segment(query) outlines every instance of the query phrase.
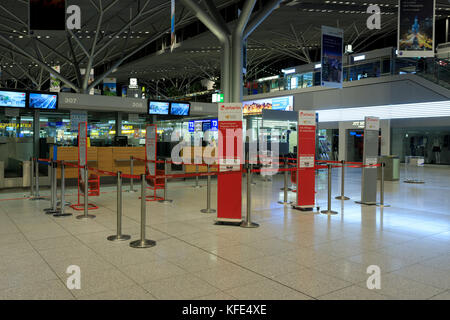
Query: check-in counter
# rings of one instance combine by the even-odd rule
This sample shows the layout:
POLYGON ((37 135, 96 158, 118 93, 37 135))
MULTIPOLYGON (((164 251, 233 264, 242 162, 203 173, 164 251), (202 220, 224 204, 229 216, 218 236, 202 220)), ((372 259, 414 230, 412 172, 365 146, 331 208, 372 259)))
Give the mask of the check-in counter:
MULTIPOLYGON (((88 167, 97 168, 104 171, 116 172, 120 171, 125 174, 130 174, 130 157, 145 158, 145 147, 89 147, 87 156, 88 160, 88 167)), ((57 147, 57 160, 63 160, 66 162, 74 164, 78 164, 78 147, 57 147)), ((135 160, 133 174, 138 175, 144 173, 145 167, 144 162, 135 160)), ((68 166, 66 166, 65 174, 68 179, 78 177, 78 169, 68 166)), ((53 148, 50 151, 50 158, 53 158, 53 148)), ((57 170, 57 177, 60 178, 60 170, 57 170)), ((106 174, 98 174, 101 176, 106 176, 106 174)))
MULTIPOLYGON (((130 157, 132 156, 136 158, 145 159, 145 147, 110 147, 112 153, 110 158, 113 159, 112 163, 112 167, 111 171, 116 172, 120 171, 125 174, 130 174, 130 157)), ((134 160, 133 165, 133 175, 139 175, 145 173, 145 165, 143 161, 134 160)), ((101 149, 106 149, 105 147, 101 149)))
MULTIPOLYGON (((185 162, 184 169, 185 173, 195 173, 197 169, 194 163, 194 159, 197 154, 203 156, 201 157, 202 161, 201 164, 206 164, 205 159, 212 157, 212 158, 216 158, 216 147, 210 153, 209 151, 211 147, 201 147, 197 146, 195 147, 186 147, 182 149, 181 154, 184 164, 185 162), (207 155, 205 153, 205 149, 209 149, 206 151, 207 155), (191 162, 193 164, 187 164, 191 162)), ((207 166, 199 165, 198 168, 198 172, 207 172, 207 166)), ((209 170, 213 171, 217 171, 217 167, 213 167, 209 170)), ((216 160, 209 164, 217 164, 217 160, 216 160)))

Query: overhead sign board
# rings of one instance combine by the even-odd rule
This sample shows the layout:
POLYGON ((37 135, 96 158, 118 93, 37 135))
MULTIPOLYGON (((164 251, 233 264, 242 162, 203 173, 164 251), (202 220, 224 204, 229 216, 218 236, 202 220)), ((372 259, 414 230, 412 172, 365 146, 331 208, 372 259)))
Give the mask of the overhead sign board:
POLYGON ((398 55, 401 57, 434 57, 435 39, 435 0, 399 0, 398 23, 398 55))
POLYGON ((94 111, 117 112, 142 113, 147 113, 148 109, 147 104, 147 100, 130 98, 126 98, 109 96, 105 96, 68 93, 59 93, 59 109, 66 110, 90 110, 94 111))
POLYGON ((321 57, 321 85, 327 87, 338 88, 342 88, 343 80, 343 37, 344 33, 342 29, 334 28, 326 26, 322 26, 322 34, 321 57))

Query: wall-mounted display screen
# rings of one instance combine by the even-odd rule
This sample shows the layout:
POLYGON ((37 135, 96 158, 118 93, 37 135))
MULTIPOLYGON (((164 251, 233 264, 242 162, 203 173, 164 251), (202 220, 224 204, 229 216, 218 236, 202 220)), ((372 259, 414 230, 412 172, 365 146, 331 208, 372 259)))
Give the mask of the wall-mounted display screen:
POLYGON ((29 96, 29 108, 36 109, 52 110, 56 110, 57 109, 58 101, 58 95, 56 94, 34 93, 30 93, 29 96))
POLYGON ((169 113, 170 102, 154 101, 150 101, 149 104, 149 114, 156 115, 168 115, 169 113))
POLYGON ((190 108, 190 104, 188 103, 178 103, 172 102, 171 104, 170 113, 171 115, 184 116, 188 116, 189 114, 190 108))
POLYGON ((293 111, 293 96, 286 96, 284 97, 270 98, 266 99, 247 101, 243 101, 243 111, 244 115, 261 114, 263 109, 267 109, 285 111, 293 111))
POLYGON ((26 92, 12 91, 0 90, 0 107, 21 108, 25 108, 26 106, 26 92))
POLYGON ((204 121, 202 124, 202 131, 207 131, 211 129, 211 121, 204 121))
POLYGON ((188 126, 188 131, 192 133, 195 132, 204 132, 209 130, 210 131, 218 131, 218 120, 216 119, 208 119, 206 120, 193 120, 189 121, 188 126))

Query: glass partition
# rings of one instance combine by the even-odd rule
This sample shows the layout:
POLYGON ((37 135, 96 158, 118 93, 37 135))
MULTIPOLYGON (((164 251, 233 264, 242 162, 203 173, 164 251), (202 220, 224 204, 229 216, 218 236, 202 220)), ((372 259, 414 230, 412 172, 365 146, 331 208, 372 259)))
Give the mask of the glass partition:
MULTIPOLYGON (((362 61, 348 65, 344 65, 343 72, 343 76, 344 82, 361 80, 367 78, 373 78, 392 75, 413 73, 426 78, 445 87, 450 88, 450 61, 442 58, 400 58, 396 57, 393 59, 389 56, 384 56, 378 58, 362 61)), ((244 90, 244 95, 252 95, 287 90, 293 90, 315 86, 320 86, 320 68, 313 71, 299 73, 280 75, 277 79, 250 81, 246 83, 244 90)))

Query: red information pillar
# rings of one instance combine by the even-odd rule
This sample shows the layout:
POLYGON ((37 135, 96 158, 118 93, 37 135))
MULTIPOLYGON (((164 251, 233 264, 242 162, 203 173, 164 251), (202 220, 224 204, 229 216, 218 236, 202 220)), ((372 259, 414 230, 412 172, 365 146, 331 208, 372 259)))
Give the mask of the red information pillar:
POLYGON ((315 139, 316 132, 315 111, 304 111, 300 110, 298 113, 298 136, 297 159, 297 197, 296 204, 292 206, 296 209, 308 211, 313 210, 315 203, 315 139))
POLYGON ((217 219, 218 222, 239 223, 242 221, 242 177, 241 172, 243 161, 243 153, 242 122, 243 116, 242 107, 242 103, 220 103, 218 113, 218 129, 219 133, 218 150, 218 154, 219 172, 229 172, 226 174, 218 175, 217 219))

